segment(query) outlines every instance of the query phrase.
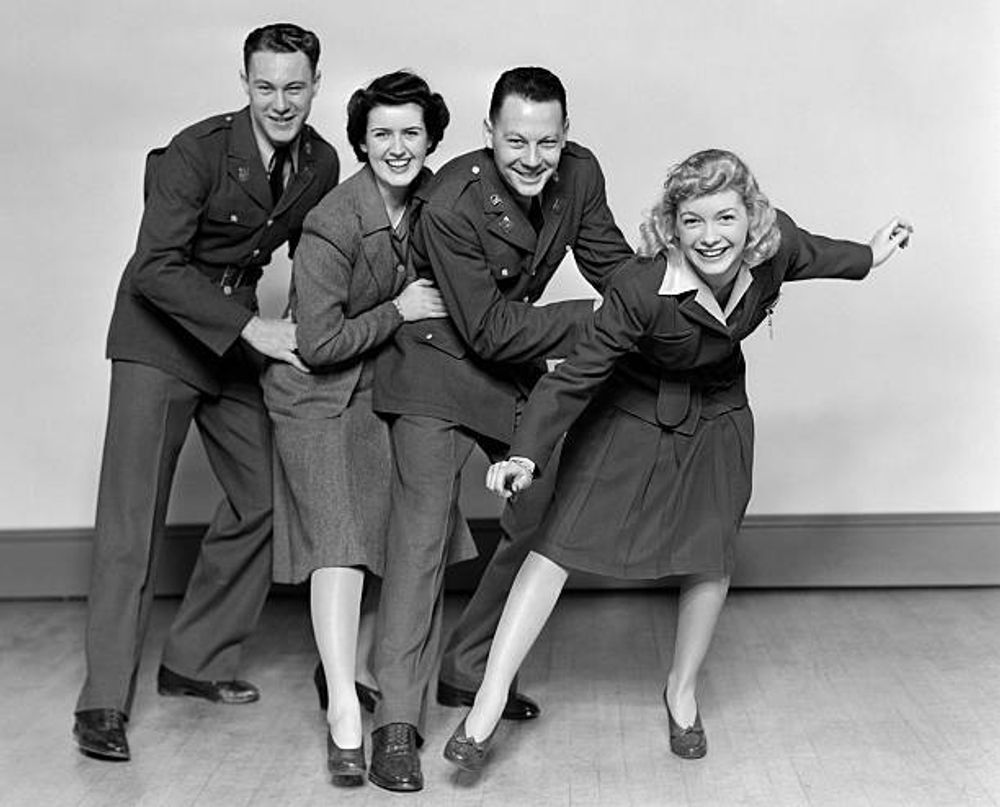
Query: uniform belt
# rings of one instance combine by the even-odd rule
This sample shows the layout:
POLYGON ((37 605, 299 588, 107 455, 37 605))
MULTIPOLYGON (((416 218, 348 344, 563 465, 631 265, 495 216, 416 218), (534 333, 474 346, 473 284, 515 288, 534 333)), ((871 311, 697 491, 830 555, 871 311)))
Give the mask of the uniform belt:
POLYGON ((213 283, 223 288, 224 292, 229 294, 233 289, 255 285, 263 273, 262 268, 255 266, 242 267, 234 266, 223 266, 219 267, 209 266, 203 266, 202 270, 213 283))

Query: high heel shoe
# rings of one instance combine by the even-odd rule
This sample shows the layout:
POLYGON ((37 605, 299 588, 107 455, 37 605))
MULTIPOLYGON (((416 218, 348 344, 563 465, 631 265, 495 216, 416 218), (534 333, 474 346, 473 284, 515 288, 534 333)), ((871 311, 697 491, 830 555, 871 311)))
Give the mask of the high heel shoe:
POLYGON ((700 716, 700 712, 696 711, 696 716, 692 725, 683 728, 678 725, 671 712, 667 699, 666 687, 663 692, 663 700, 668 714, 670 745, 672 753, 684 759, 698 759, 704 757, 707 752, 707 740, 700 716))
POLYGON ((356 748, 341 749, 327 731, 327 766, 332 778, 332 782, 335 786, 344 787, 355 787, 363 784, 366 771, 366 764, 363 744, 356 748))
MULTIPOLYGON (((381 692, 356 681, 355 688, 361 708, 370 713, 374 713, 378 701, 381 697, 381 692)), ((328 691, 322 662, 318 662, 314 669, 313 680, 319 703, 320 710, 325 712, 329 705, 328 691)))
POLYGON ((485 765, 486 759, 499 726, 499 722, 489 736, 480 742, 466 734, 465 719, 463 719, 445 745, 443 753, 444 758, 466 771, 473 772, 481 771, 485 765))

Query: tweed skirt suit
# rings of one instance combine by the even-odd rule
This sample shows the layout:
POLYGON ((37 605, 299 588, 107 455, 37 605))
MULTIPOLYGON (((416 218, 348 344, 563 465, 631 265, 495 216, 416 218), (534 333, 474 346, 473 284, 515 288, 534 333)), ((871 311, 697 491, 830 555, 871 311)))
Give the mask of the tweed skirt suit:
MULTIPOLYGON (((313 372, 306 374, 288 364, 274 363, 265 370, 262 387, 274 430, 274 580, 291 584, 303 581, 317 568, 336 566, 362 567, 376 574, 382 574, 392 466, 387 426, 371 409, 374 358, 403 322, 393 300, 409 279, 404 259, 407 231, 393 231, 369 165, 326 195, 306 218, 293 264, 288 310, 295 321, 299 354, 313 372)), ((399 227, 407 228, 412 209, 399 227)))

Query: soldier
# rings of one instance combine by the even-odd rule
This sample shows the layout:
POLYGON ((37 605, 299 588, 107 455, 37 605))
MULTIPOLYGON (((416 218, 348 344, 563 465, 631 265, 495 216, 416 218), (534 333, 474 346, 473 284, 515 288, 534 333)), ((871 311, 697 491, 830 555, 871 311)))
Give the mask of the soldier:
POLYGON ((255 286, 273 251, 287 241, 294 250, 305 214, 338 182, 339 164, 335 150, 305 123, 319 82, 319 42, 315 34, 292 24, 275 24, 253 30, 245 41, 243 82, 250 104, 239 112, 212 117, 180 132, 166 148, 152 152, 147 162, 145 207, 136 248, 120 282, 106 350, 112 364, 110 403, 99 489, 86 638, 87 676, 76 707, 73 735, 84 754, 107 760, 130 759, 125 727, 131 709, 142 646, 151 610, 156 565, 177 458, 193 419, 225 496, 203 538, 191 580, 167 639, 157 679, 161 695, 188 695, 228 704, 250 703, 260 698, 256 686, 236 679, 242 644, 256 625, 271 578, 271 446, 268 420, 258 381, 261 355, 305 369, 297 356, 294 324, 259 317, 255 286))
MULTIPOLYGON (((451 317, 403 326, 376 366, 375 409, 389 416, 395 466, 384 582, 377 624, 376 673, 382 696, 376 711, 370 781, 395 792, 421 790, 423 782, 416 748, 423 730, 427 690, 440 641, 443 572, 456 519, 461 469, 477 443, 490 457, 505 457, 519 407, 544 369, 544 359, 565 355, 593 311, 593 302, 576 300, 539 307, 534 305, 570 247, 585 278, 600 290, 613 269, 633 254, 608 209, 602 172, 591 151, 567 140, 566 96, 559 78, 541 67, 523 67, 504 72, 495 86, 484 131, 487 148, 457 157, 441 169, 428 195, 413 246, 417 273, 437 281, 451 317)), ((526 540, 504 540, 487 570, 479 590, 462 619, 442 668, 438 700, 452 705, 471 704, 508 588, 528 549, 526 540)), ((545 486, 520 500, 504 521, 509 534, 528 537, 548 499, 545 486)), ((537 717, 538 705, 513 691, 504 714, 509 719, 537 717)))

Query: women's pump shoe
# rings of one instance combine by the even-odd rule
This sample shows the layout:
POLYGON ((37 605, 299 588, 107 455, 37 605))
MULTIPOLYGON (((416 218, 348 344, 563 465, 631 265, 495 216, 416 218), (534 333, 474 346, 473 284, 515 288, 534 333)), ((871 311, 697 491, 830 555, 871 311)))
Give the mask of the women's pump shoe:
POLYGON ((683 728, 678 725, 670 710, 665 689, 663 693, 663 699, 668 715, 671 752, 684 759, 698 759, 704 757, 707 752, 707 740, 700 716, 700 712, 696 712, 696 716, 694 722, 691 726, 683 728))
POLYGON ((467 772, 480 772, 485 765, 487 756, 496 733, 496 727, 487 738, 480 742, 467 735, 465 725, 465 720, 463 719, 445 745, 443 757, 467 772))
POLYGON ((355 787, 363 784, 367 766, 365 759, 363 745, 356 748, 340 748, 327 732, 327 766, 332 778, 333 785, 344 787, 355 787))

